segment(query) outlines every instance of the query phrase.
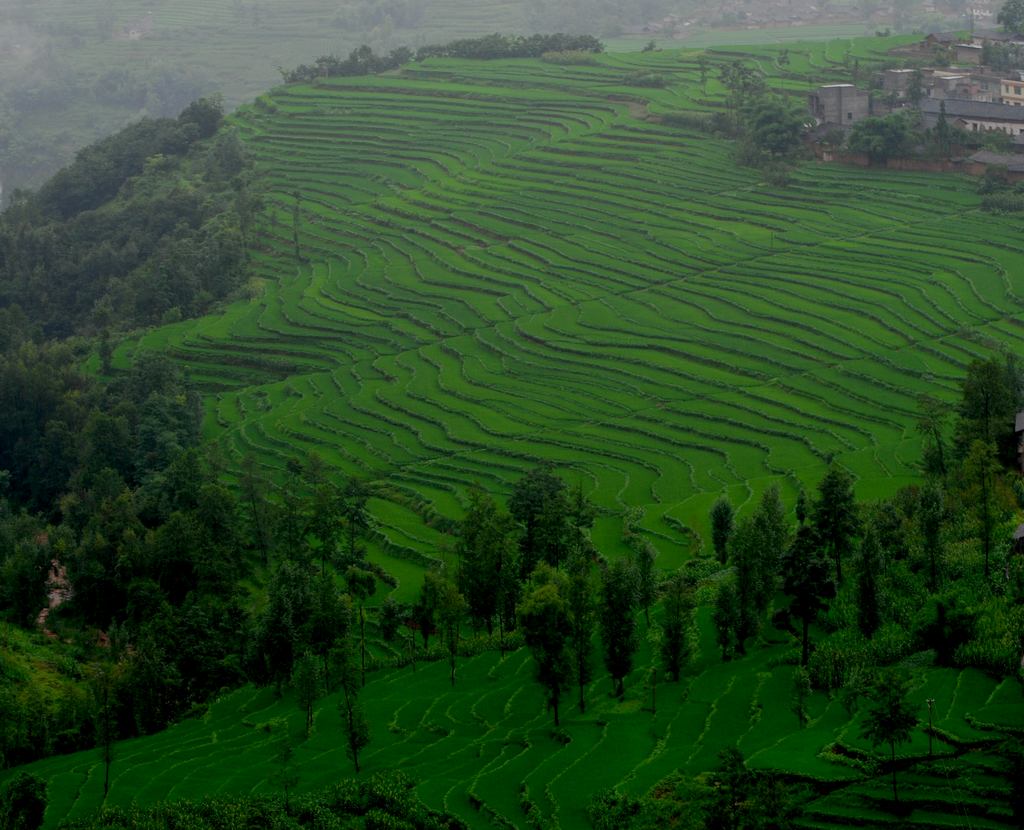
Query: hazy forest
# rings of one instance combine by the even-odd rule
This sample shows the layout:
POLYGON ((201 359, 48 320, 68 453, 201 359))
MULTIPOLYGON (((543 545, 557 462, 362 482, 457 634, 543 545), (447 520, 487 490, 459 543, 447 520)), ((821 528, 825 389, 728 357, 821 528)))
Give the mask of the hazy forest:
MULTIPOLYGON (((0 2, 0 181, 13 181, 0 216, 0 829, 507 828, 735 830, 844 827, 1009 828, 1024 826, 1024 272, 1023 193, 1009 134, 973 130, 953 115, 926 121, 921 72, 956 55, 926 33, 961 21, 964 8, 908 4, 726 5, 713 13, 676 3, 411 0, 322 3, 0 2), (843 130, 814 124, 807 98, 834 83, 871 89, 880 110, 843 130), (888 94, 884 70, 906 72, 915 94, 888 94), (1001 153, 983 174, 954 158, 1001 153)), ((1024 1, 1008 0, 983 58, 1006 75, 1024 62, 1012 36, 1024 23, 1024 1)))

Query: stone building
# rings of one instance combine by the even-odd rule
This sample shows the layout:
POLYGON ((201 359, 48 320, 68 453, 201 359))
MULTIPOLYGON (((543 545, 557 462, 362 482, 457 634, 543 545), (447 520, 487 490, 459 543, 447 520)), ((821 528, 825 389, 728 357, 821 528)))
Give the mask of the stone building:
POLYGON ((853 84, 832 84, 823 86, 808 96, 809 109, 812 116, 821 124, 850 125, 869 116, 871 112, 871 104, 869 92, 857 89, 853 84))

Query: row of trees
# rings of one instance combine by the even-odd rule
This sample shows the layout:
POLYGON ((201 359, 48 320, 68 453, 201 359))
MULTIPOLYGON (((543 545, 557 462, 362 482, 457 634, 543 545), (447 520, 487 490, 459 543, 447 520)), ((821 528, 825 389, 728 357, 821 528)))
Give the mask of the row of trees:
POLYGON ((319 78, 360 76, 376 74, 398 68, 413 61, 419 62, 432 57, 466 58, 483 60, 530 57, 538 58, 548 53, 594 53, 603 51, 603 46, 596 38, 585 35, 567 35, 563 34, 519 36, 494 34, 485 37, 457 40, 441 45, 429 45, 420 48, 415 52, 405 47, 396 48, 386 55, 376 55, 369 46, 363 45, 354 50, 344 59, 332 55, 320 56, 311 64, 304 64, 290 70, 281 70, 284 82, 311 82, 319 78))
MULTIPOLYGON (((712 616, 724 659, 740 658, 765 626, 791 632, 811 687, 841 690, 881 665, 929 648, 940 665, 975 665, 997 672, 1012 671, 1019 656, 1012 632, 1020 630, 1024 577, 1006 554, 1006 519, 1019 499, 997 459, 1011 454, 1013 416, 1020 401, 1020 372, 1013 360, 989 359, 970 366, 951 443, 940 406, 924 400, 920 418, 928 480, 873 506, 856 503, 850 474, 832 465, 811 499, 800 495, 793 519, 775 489, 768 489, 749 515, 738 518, 729 502, 721 498, 711 510, 713 560, 659 576, 652 549, 626 518, 631 557, 606 562, 588 538, 596 512, 579 487, 569 488, 546 467, 529 472, 513 488, 506 511, 484 493, 473 492, 453 544, 459 566, 427 573, 418 602, 407 608, 385 601, 376 612, 376 629, 393 642, 405 625, 410 663, 420 655, 447 658, 453 683, 467 625, 501 651, 525 643, 535 655, 539 680, 557 720, 564 697, 575 688, 581 711, 594 676, 598 646, 615 695, 621 695, 635 661, 642 617, 658 662, 650 676, 683 677, 696 649, 693 632, 697 589, 714 589, 712 616), (441 651, 429 649, 434 634, 440 634, 441 651)), ((108 701, 88 740, 103 736, 99 723, 112 723, 114 736, 153 731, 221 687, 247 680, 298 687, 309 719, 316 695, 341 688, 354 759, 367 734, 358 712, 358 692, 368 671, 367 607, 383 574, 366 560, 362 543, 369 526, 366 503, 372 490, 355 480, 337 484, 335 475, 315 458, 289 466, 286 485, 276 500, 256 470, 246 465, 234 490, 218 483, 218 469, 193 449, 132 485, 109 463, 82 479, 90 484, 63 501, 66 521, 55 527, 6 507, 4 559, 3 610, 26 623, 44 603, 43 586, 53 558, 63 563, 77 596, 55 614, 55 624, 102 626, 111 644, 98 663, 107 665, 108 701), (265 607, 252 618, 237 583, 269 568, 265 607)), ((57 748, 37 730, 25 729, 3 748, 10 759, 57 748)), ((10 721, 33 722, 24 711, 10 721)))

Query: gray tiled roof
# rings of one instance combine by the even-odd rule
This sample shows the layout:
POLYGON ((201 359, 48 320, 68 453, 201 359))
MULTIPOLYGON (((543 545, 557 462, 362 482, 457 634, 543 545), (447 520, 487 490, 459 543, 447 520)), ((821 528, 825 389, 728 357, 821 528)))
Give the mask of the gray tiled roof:
MULTIPOLYGON (((968 161, 992 165, 998 165, 1005 166, 1010 172, 1024 172, 1024 159, 1020 155, 1010 154, 1002 154, 984 150, 975 153, 969 157, 968 161)), ((1016 431, 1024 430, 1024 411, 1016 415, 1016 431)))
MULTIPOLYGON (((965 100, 961 99, 944 99, 946 116, 950 118, 963 117, 968 117, 1024 123, 1024 107, 1018 107, 995 103, 965 100)), ((924 98, 920 103, 921 112, 930 115, 937 115, 940 111, 941 103, 940 99, 924 98)))

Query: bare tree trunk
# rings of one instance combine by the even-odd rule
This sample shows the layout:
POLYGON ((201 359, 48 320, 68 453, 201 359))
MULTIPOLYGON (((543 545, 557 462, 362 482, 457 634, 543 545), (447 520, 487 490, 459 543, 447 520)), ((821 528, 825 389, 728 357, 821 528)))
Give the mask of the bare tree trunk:
POLYGON ((899 800, 898 796, 896 773, 896 768, 895 761, 896 763, 895 742, 891 742, 892 758, 892 786, 893 790, 894 800, 897 804, 899 800))

